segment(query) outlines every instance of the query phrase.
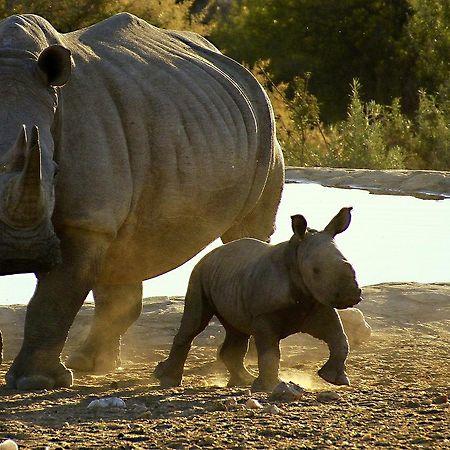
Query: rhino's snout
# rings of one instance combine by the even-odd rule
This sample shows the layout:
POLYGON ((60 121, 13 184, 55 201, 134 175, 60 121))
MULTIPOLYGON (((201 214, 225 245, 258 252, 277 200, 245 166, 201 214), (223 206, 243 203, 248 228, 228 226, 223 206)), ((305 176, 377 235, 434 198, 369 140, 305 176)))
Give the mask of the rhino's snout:
POLYGON ((335 304, 332 306, 337 309, 344 309, 352 307, 359 303, 362 299, 362 292, 359 287, 351 292, 340 292, 336 293, 335 300, 335 304))
POLYGON ((20 230, 18 235, 14 237, 14 230, 8 228, 5 224, 0 221, 0 235, 6 235, 7 232, 10 239, 0 241, 0 276, 22 273, 30 273, 47 272, 61 262, 61 257, 60 242, 53 229, 51 224, 44 223, 35 230, 30 231, 24 230, 20 230))

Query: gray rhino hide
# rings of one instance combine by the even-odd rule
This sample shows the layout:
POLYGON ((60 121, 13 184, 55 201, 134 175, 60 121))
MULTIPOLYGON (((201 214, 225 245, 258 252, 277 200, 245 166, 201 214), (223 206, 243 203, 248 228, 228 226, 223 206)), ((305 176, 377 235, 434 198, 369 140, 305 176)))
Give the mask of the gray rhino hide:
MULTIPOLYGON (((57 231, 69 227, 92 231, 111 237, 112 242, 101 276, 102 283, 132 282, 156 276, 181 264, 246 216, 254 207, 273 168, 282 166, 282 159, 274 134, 273 114, 263 89, 245 69, 219 52, 204 39, 192 33, 177 33, 158 29, 125 12, 88 28, 62 35, 43 19, 35 15, 13 16, 0 23, 0 49, 10 45, 30 51, 36 56, 50 44, 60 44, 72 51, 73 65, 71 79, 59 92, 59 104, 53 128, 55 151, 53 158, 59 166, 53 222, 57 231)), ((280 176, 273 196, 279 199, 282 181, 280 176)), ((21 125, 23 118, 9 117, 12 126, 21 125)), ((40 139, 49 139, 43 130, 40 139)))

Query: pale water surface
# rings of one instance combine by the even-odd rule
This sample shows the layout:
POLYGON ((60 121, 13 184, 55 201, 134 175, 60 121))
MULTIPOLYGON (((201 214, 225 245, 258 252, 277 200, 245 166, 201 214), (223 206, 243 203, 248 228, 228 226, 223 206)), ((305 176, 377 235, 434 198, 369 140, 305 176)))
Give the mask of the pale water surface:
MULTIPOLYGON (((357 190, 325 188, 317 184, 286 184, 277 220, 277 230, 272 239, 273 244, 289 239, 291 235, 290 216, 299 213, 304 215, 312 228, 322 229, 341 207, 354 206, 352 223, 346 232, 336 237, 336 242, 343 253, 356 269, 358 280, 362 286, 384 282, 401 281, 432 282, 450 282, 450 201, 421 200, 410 197, 372 195, 365 191, 357 190)), ((219 245, 221 241, 216 241, 194 258, 179 268, 155 279, 144 282, 144 296, 184 295, 190 273, 194 265, 206 252, 219 245)), ((33 292, 35 284, 34 275, 16 275, 0 277, 0 303, 27 303, 33 292)))

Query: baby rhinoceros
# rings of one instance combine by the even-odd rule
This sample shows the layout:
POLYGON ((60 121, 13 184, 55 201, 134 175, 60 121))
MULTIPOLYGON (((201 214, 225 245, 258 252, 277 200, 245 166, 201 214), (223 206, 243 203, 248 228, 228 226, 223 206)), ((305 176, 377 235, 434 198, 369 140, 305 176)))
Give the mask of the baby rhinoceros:
POLYGON ((214 314, 226 329, 226 336, 219 353, 230 374, 228 386, 252 385, 253 391, 271 391, 279 381, 280 340, 297 332, 307 333, 326 342, 330 352, 329 359, 318 373, 325 381, 339 385, 349 385, 349 380, 345 372, 345 363, 349 350, 348 342, 336 309, 345 309, 358 303, 361 299, 361 291, 355 278, 355 271, 337 248, 333 238, 347 229, 351 220, 351 208, 343 208, 322 231, 307 228, 306 219, 301 215, 291 216, 294 235, 289 240, 274 246, 255 239, 242 239, 231 242, 210 252, 196 265, 190 277, 180 329, 176 335, 168 358, 157 365, 155 375, 164 387, 181 385, 184 364, 193 339, 206 327, 214 314), (256 379, 247 371, 244 362, 250 336, 254 336, 258 357, 259 374, 256 379))

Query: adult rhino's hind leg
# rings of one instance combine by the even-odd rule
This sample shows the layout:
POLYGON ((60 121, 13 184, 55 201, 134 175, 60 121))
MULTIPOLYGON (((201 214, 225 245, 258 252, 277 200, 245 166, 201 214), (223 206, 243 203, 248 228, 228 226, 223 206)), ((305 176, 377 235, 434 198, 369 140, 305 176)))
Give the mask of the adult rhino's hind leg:
POLYGON ((82 346, 70 356, 67 362, 67 366, 77 371, 97 373, 107 373, 121 365, 120 350, 121 337, 139 316, 142 310, 142 281, 133 284, 115 285, 98 285, 93 289, 95 304, 95 313, 90 332, 82 346))
POLYGON ((345 363, 349 350, 348 341, 343 329, 341 321, 336 310, 330 307, 318 304, 316 308, 311 312, 302 325, 301 331, 311 335, 326 342, 329 348, 330 354, 329 359, 318 372, 319 376, 328 382, 337 385, 349 385, 350 382, 345 371, 345 363))
POLYGON ((255 378, 246 368, 244 362, 245 356, 248 350, 249 336, 241 333, 224 324, 226 331, 225 339, 219 351, 219 356, 227 368, 230 375, 227 385, 228 387, 241 386, 247 386, 251 385, 255 378))
POLYGON ((155 369, 154 374, 159 381, 162 387, 168 387, 179 386, 181 383, 183 372, 185 362, 192 343, 193 339, 206 328, 214 313, 212 308, 202 290, 198 274, 194 269, 190 279, 188 289, 186 294, 184 310, 179 329, 175 337, 168 357, 166 360, 159 362, 155 369))

